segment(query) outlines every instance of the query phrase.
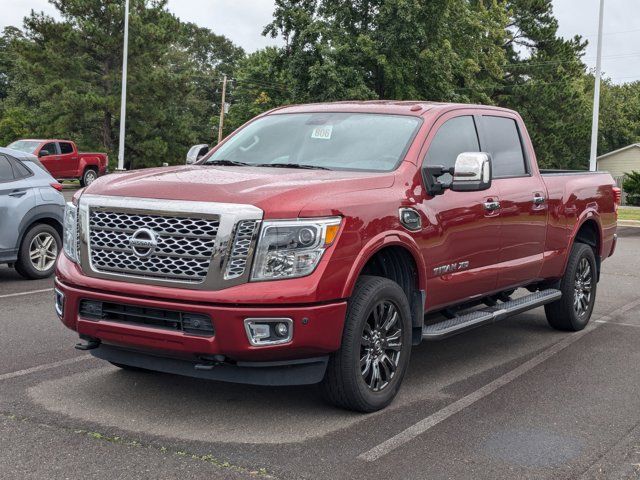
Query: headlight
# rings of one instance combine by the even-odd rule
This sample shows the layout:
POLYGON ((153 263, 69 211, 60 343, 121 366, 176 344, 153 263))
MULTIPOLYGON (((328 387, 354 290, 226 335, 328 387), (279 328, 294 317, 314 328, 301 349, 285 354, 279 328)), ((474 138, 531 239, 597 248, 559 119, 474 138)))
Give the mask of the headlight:
POLYGON ((63 231, 63 249, 68 258, 77 263, 78 261, 78 239, 77 216, 77 207, 71 203, 67 203, 65 209, 63 231))
POLYGON ((301 277, 312 273, 321 259, 325 249, 331 245, 335 239, 339 230, 341 222, 340 216, 320 219, 307 219, 279 221, 263 221, 255 256, 251 280, 270 280, 301 277))

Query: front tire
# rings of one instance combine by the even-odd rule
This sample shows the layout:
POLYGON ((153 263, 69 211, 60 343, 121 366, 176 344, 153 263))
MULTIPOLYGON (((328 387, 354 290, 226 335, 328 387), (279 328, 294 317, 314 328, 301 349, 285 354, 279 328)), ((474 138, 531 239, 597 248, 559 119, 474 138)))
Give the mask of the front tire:
POLYGON ((410 356, 412 327, 409 303, 405 294, 398 284, 386 278, 370 276, 361 276, 357 283, 354 292, 349 302, 342 338, 341 348, 331 356, 321 387, 324 396, 330 403, 343 408, 363 412, 373 412, 384 408, 392 402, 396 395, 408 366, 410 356))
POLYGON ((591 247, 582 243, 575 243, 572 248, 565 273, 560 283, 560 289, 563 296, 555 302, 545 305, 545 311, 548 322, 555 329, 567 331, 578 331, 584 329, 589 322, 595 302, 597 286, 597 271, 595 255, 591 247))
POLYGON ((33 226, 26 232, 21 242, 18 255, 18 259, 15 264, 16 271, 22 276, 27 279, 40 279, 49 277, 54 271, 56 259, 62 248, 62 243, 59 235, 55 228, 50 225, 41 223, 33 226))

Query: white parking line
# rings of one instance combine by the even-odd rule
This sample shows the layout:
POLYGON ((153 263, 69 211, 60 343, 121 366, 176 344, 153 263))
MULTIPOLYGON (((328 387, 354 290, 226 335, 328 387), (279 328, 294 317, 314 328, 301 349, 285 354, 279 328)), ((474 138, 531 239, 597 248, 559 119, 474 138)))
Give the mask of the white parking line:
POLYGON ((452 416, 501 388, 529 371, 600 326, 603 321, 611 320, 614 316, 632 309, 640 304, 640 298, 615 310, 598 320, 582 331, 572 334, 565 339, 555 344, 523 364, 477 390, 427 417, 368 451, 361 454, 356 458, 369 462, 374 461, 387 454, 420 435, 452 416))
POLYGON ((52 292, 54 288, 47 288, 45 289, 35 290, 23 292, 20 292, 9 294, 0 295, 0 299, 27 295, 46 292, 52 292))
POLYGON ((601 320, 597 320, 596 323, 608 324, 612 325, 616 325, 630 327, 640 328, 640 324, 635 324, 623 323, 611 321, 601 320))
POLYGON ((7 373, 3 374, 0 374, 0 381, 14 378, 42 371, 76 363, 88 360, 94 357, 88 355, 85 355, 77 357, 60 361, 36 366, 26 369, 7 373))

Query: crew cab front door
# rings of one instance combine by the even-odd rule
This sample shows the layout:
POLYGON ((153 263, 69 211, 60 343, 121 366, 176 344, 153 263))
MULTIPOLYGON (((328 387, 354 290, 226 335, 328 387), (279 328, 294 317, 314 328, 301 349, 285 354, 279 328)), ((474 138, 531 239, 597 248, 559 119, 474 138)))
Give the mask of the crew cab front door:
POLYGON ((547 193, 546 187, 538 172, 533 170, 531 158, 532 152, 527 152, 524 141, 525 127, 516 116, 502 111, 479 117, 480 142, 483 151, 492 155, 493 184, 500 190, 500 206, 498 210, 501 224, 500 246, 498 262, 497 283, 499 289, 508 289, 525 285, 538 279, 542 265, 548 220, 547 193))
MULTIPOLYGON (((426 306, 429 311, 482 296, 495 290, 497 279, 496 265, 499 259, 500 231, 499 211, 496 207, 500 201, 500 192, 496 185, 487 190, 472 192, 457 192, 447 189, 443 194, 434 196, 425 195, 419 206, 429 221, 418 234, 418 240, 427 268, 427 295, 426 306)), ((471 114, 453 112, 442 117, 436 122, 427 139, 423 165, 441 165, 451 168, 460 152, 481 152, 475 117, 471 114)), ((445 183, 452 179, 447 173, 439 181, 445 183)))
POLYGON ((43 145, 38 152, 38 156, 40 161, 54 178, 61 178, 63 173, 59 163, 60 157, 57 144, 56 142, 50 142, 43 145))

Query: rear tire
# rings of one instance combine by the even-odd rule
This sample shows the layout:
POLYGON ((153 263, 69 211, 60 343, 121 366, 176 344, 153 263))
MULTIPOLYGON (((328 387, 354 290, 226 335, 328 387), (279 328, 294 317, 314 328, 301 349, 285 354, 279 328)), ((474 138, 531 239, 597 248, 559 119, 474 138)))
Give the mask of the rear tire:
POLYGON ((409 303, 405 294, 398 284, 386 278, 371 276, 362 276, 358 281, 349 303, 342 338, 341 348, 330 357, 326 373, 321 385, 323 395, 327 401, 339 407, 360 412, 373 412, 384 408, 392 402, 398 391, 408 365, 412 342, 412 327, 409 303))
POLYGON ((98 178, 98 172, 95 168, 91 167, 87 167, 89 168, 86 168, 80 180, 81 187, 85 187, 90 185, 94 181, 98 178))
POLYGON ((555 329, 566 331, 578 331, 584 329, 589 322, 595 302, 597 286, 597 272, 595 254, 591 247, 582 243, 575 243, 572 248, 565 273, 560 283, 560 289, 563 296, 555 302, 545 305, 545 311, 548 322, 555 329))
POLYGON ((55 261, 62 249, 62 243, 59 235, 55 228, 47 224, 41 223, 33 226, 27 231, 22 239, 19 249, 18 258, 14 266, 16 271, 22 276, 27 279, 42 279, 51 276, 55 268, 55 261))

